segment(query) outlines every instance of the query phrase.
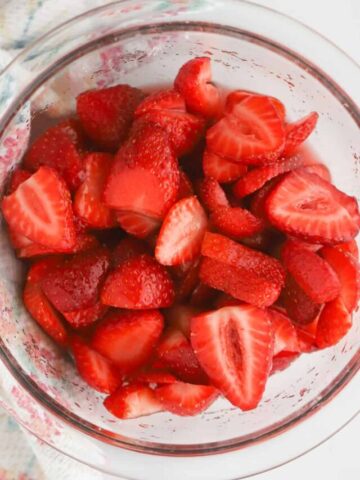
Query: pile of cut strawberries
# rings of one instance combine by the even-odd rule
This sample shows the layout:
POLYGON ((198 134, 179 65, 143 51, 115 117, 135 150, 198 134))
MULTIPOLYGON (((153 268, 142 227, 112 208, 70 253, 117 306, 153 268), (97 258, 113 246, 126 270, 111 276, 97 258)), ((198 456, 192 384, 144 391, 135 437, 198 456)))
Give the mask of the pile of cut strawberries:
POLYGON ((25 154, 21 167, 12 174, 2 206, 11 242, 18 257, 27 261, 28 270, 23 293, 24 304, 30 315, 59 346, 70 349, 80 376, 93 388, 108 395, 103 404, 115 416, 126 419, 166 410, 178 415, 200 414, 221 394, 242 410, 254 409, 261 400, 269 375, 285 368, 301 354, 335 345, 349 331, 359 298, 360 284, 357 244, 354 239, 360 228, 360 216, 356 200, 333 186, 328 168, 307 154, 302 144, 315 128, 319 115, 314 112, 293 123, 288 122, 284 105, 275 97, 239 90, 226 95, 212 83, 210 58, 194 58, 181 67, 172 88, 147 94, 126 84, 83 92, 77 98, 76 115, 47 129, 37 137, 25 154))

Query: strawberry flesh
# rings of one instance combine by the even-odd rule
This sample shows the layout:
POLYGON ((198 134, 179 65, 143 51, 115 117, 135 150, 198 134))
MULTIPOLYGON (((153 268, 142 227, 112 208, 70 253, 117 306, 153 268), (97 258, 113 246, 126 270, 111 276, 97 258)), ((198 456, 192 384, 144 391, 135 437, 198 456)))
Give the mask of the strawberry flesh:
POLYGON ((223 234, 233 238, 237 240, 245 237, 254 235, 264 230, 264 221, 256 217, 246 209, 238 207, 218 207, 210 214, 210 220, 213 226, 223 234))
POLYGON ((320 314, 317 326, 316 343, 319 348, 325 348, 337 344, 346 334, 350 329, 352 325, 351 315, 339 296, 338 298, 326 304, 320 314))
POLYGON ((177 382, 169 385, 158 387, 155 391, 156 397, 165 410, 180 416, 191 416, 199 414, 208 408, 215 400, 218 396, 218 391, 212 386, 197 385, 181 382, 177 382))
POLYGON ((104 404, 105 408, 116 417, 122 419, 132 419, 148 415, 162 411, 162 405, 157 399, 153 390, 146 385, 136 384, 122 387, 105 399, 104 404))
POLYGON ((238 179, 244 175, 247 171, 247 166, 239 163, 232 162, 227 159, 216 154, 206 149, 203 155, 203 162, 202 164, 205 177, 211 177, 215 179, 220 183, 225 183, 232 182, 238 179))
POLYGON ((319 116, 317 112, 311 112, 311 113, 294 123, 286 125, 286 137, 283 155, 287 156, 292 154, 309 136, 312 133, 316 126, 319 116))
POLYGON ((321 304, 315 303, 304 291, 298 284, 292 276, 288 273, 286 277, 285 286, 282 293, 282 299, 286 310, 289 317, 296 323, 303 325, 311 323, 318 315, 321 309, 321 304))

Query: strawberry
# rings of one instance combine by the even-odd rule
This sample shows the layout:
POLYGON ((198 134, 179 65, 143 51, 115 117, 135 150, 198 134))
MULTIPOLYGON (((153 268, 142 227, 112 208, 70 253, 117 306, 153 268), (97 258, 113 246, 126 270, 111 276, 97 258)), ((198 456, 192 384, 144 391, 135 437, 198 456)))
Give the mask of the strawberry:
POLYGON ((256 234, 264 230, 264 221, 254 216, 252 213, 245 209, 238 207, 218 207, 211 213, 210 218, 212 225, 223 234, 235 239, 239 239, 256 234))
POLYGON ((91 140, 95 142, 96 146, 107 151, 114 151, 119 147, 121 142, 125 137, 132 121, 134 112, 137 106, 145 95, 139 90, 128 85, 117 85, 112 87, 101 89, 91 90, 81 93, 77 98, 77 102, 76 109, 84 130, 91 140))
POLYGON ((174 375, 165 370, 149 370, 145 368, 144 371, 140 371, 140 373, 135 374, 131 379, 131 383, 139 384, 140 383, 145 383, 153 387, 153 385, 160 385, 171 384, 179 381, 174 375))
POLYGON ((321 309, 321 305, 314 302, 302 289, 291 275, 287 273, 284 289, 282 295, 282 299, 288 315, 293 321, 299 324, 304 325, 311 323, 318 315, 321 309))
POLYGON ((264 220, 267 226, 271 226, 266 214, 265 207, 266 201, 269 194, 273 189, 278 182, 278 178, 274 178, 266 183, 265 185, 254 193, 251 198, 249 208, 251 212, 254 216, 264 220))
POLYGON ((191 324, 191 343, 202 367, 208 375, 213 385, 218 388, 229 401, 243 410, 249 410, 256 407, 260 401, 265 388, 266 381, 270 372, 273 352, 273 334, 271 322, 266 311, 250 305, 243 304, 238 306, 225 307, 219 310, 205 313, 193 318, 191 324))
POLYGON ((357 260, 350 254, 333 247, 323 247, 320 251, 321 256, 325 259, 337 276, 341 286, 339 293, 340 299, 350 313, 356 308, 360 298, 360 266, 357 260))
POLYGON ((356 199, 347 195, 316 175, 297 171, 293 171, 285 176, 274 188, 267 198, 265 208, 271 223, 284 232, 313 243, 331 244, 349 241, 358 234, 360 223, 360 217, 356 199))
POLYGON ((274 333, 274 356, 282 352, 299 352, 299 346, 296 329, 289 318, 283 313, 277 309, 269 309, 270 317, 274 333))
POLYGON ((190 298, 190 302, 191 306, 203 309, 207 309, 209 304, 211 304, 217 293, 216 290, 211 288, 203 282, 199 281, 198 285, 194 289, 192 293, 190 298))
POLYGON ((74 255, 66 260, 42 279, 41 284, 43 290, 45 294, 58 311, 64 313, 89 308, 93 306, 98 302, 99 296, 99 290, 106 275, 110 262, 110 255, 106 248, 99 248, 95 250, 74 255))
POLYGON ((174 298, 174 285, 166 269, 150 256, 145 254, 130 258, 122 263, 114 270, 109 274, 104 284, 101 294, 101 300, 103 304, 120 308, 133 309, 142 309, 165 308, 172 305, 174 298))
POLYGON ((12 176, 11 176, 7 191, 7 195, 9 195, 15 191, 22 183, 30 178, 32 174, 28 171, 20 168, 13 172, 12 176))
POLYGON ((85 179, 76 192, 74 202, 74 211, 76 215, 85 221, 90 228, 110 228, 116 225, 115 215, 102 201, 103 188, 111 167, 112 161, 112 155, 104 153, 92 153, 87 156, 84 161, 85 179))
POLYGON ((199 309, 190 305, 179 304, 172 307, 164 312, 166 319, 168 325, 172 328, 181 331, 186 338, 190 338, 190 323, 192 317, 199 313, 199 309))
POLYGON ((280 236, 279 232, 271 229, 264 229, 258 233, 248 237, 244 237, 240 239, 240 242, 246 246, 252 249, 263 251, 265 253, 269 253, 278 248, 278 244, 283 239, 280 236))
POLYGON ((113 415, 121 419, 131 419, 153 414, 162 411, 162 406, 156 397, 154 392, 149 386, 138 384, 122 387, 119 389, 105 399, 104 404, 105 408, 113 415))
POLYGON ((230 205, 225 193, 218 181, 213 178, 209 177, 205 178, 199 183, 199 196, 203 204, 207 210, 212 211, 220 207, 229 207, 230 205))
POLYGON ((187 107, 191 112, 196 113, 205 117, 215 117, 220 113, 221 103, 220 94, 218 89, 212 83, 211 62, 209 57, 197 57, 184 64, 180 69, 175 79, 174 84, 176 90, 184 97, 187 107))
POLYGON ((296 352, 281 352, 281 353, 273 357, 271 370, 270 375, 282 371, 286 369, 298 358, 300 354, 296 352))
POLYGON ((300 156, 295 156, 287 159, 283 159, 273 164, 263 166, 252 170, 239 179, 233 188, 234 195, 238 198, 244 197, 258 190, 266 184, 270 180, 282 174, 295 169, 302 165, 302 160, 300 156))
POLYGON ((159 218, 152 217, 138 212, 130 211, 117 211, 116 216, 117 220, 122 229, 129 234, 141 239, 143 239, 147 237, 154 232, 160 228, 161 222, 159 218))
POLYGON ((191 383, 200 384, 208 384, 208 379, 197 359, 189 342, 185 336, 180 330, 170 329, 164 335, 157 348, 157 353, 158 357, 180 380, 191 383))
POLYGON ((176 200, 179 186, 179 170, 177 162, 171 148, 166 134, 160 127, 144 123, 135 130, 133 134, 121 148, 116 156, 105 187, 104 195, 105 203, 111 208, 139 213, 148 217, 162 218, 176 200), (141 195, 139 195, 139 185, 141 185, 141 195))
POLYGON ((207 148, 211 151, 230 160, 240 162, 251 165, 261 165, 277 159, 284 145, 285 134, 282 120, 278 116, 277 111, 271 102, 267 97, 257 96, 251 96, 246 98, 241 102, 234 106, 231 114, 227 114, 207 131, 206 137, 207 143, 207 148))
POLYGON ((218 392, 213 386, 195 385, 181 382, 178 382, 159 387, 155 390, 156 397, 164 409, 177 415, 184 416, 192 416, 200 413, 207 409, 216 399, 218 396, 218 392))
POLYGON ((84 252, 98 247, 99 243, 95 236, 86 234, 80 234, 76 236, 75 245, 71 249, 55 250, 49 247, 45 247, 42 245, 31 242, 27 245, 20 248, 17 253, 19 258, 28 258, 53 254, 66 253, 70 254, 84 252))
POLYGON ((227 159, 216 154, 206 149, 205 150, 203 156, 203 162, 202 164, 205 177, 211 177, 215 179, 220 183, 226 183, 234 181, 238 179, 244 175, 247 171, 247 166, 240 163, 231 162, 227 159))
POLYGON ((178 195, 177 199, 178 201, 184 198, 194 195, 193 187, 191 182, 189 178, 184 171, 180 170, 180 179, 179 184, 178 195))
POLYGON ((162 90, 153 93, 149 95, 140 103, 136 109, 134 114, 135 118, 141 117, 143 115, 149 112, 161 110, 168 110, 182 112, 186 112, 186 107, 185 102, 182 96, 176 90, 172 89, 162 90))
POLYGON ((54 257, 42 260, 32 265, 28 273, 23 294, 23 300, 25 307, 32 317, 51 338, 57 343, 62 346, 66 346, 68 338, 66 330, 62 322, 59 314, 54 310, 41 289, 41 281, 52 269, 56 267, 62 259, 54 257))
POLYGON ((248 248, 221 235, 207 232, 202 245, 202 253, 203 257, 200 269, 200 278, 205 284, 229 294, 236 298, 261 307, 269 306, 277 300, 284 282, 284 272, 282 266, 276 259, 257 251, 248 248))
POLYGON ((296 324, 294 325, 297 333, 298 341, 300 352, 308 353, 314 351, 316 348, 316 341, 317 327, 320 313, 314 320, 307 324, 301 324, 303 325, 296 324))
POLYGON ((140 240, 135 239, 130 237, 126 237, 119 242, 115 248, 112 253, 112 262, 114 267, 116 267, 130 258, 135 257, 142 254, 148 253, 148 247, 145 243, 140 240))
POLYGON ((77 336, 73 336, 71 340, 71 349, 74 356, 76 367, 80 375, 91 387, 100 392, 109 394, 115 391, 120 386, 122 379, 120 374, 116 367, 108 360, 87 345, 84 340, 77 336))
POLYGON ((355 240, 351 240, 351 241, 335 245, 334 248, 335 248, 346 253, 348 253, 352 255, 356 260, 359 260, 359 251, 358 246, 355 240))
MULTIPOLYGON (((199 261, 198 259, 194 262, 189 262, 190 266, 183 274, 175 283, 176 287, 176 301, 178 302, 185 301, 191 295, 193 291, 199 283, 199 261)), ((181 267, 189 264, 181 264, 173 268, 181 267)))
POLYGON ((207 219, 206 214, 196 197, 192 196, 178 201, 168 212, 164 220, 156 242, 155 255, 156 259, 163 265, 177 265, 195 259, 200 253, 202 240, 207 227, 207 219))
MULTIPOLYGON (((324 164, 318 163, 316 164, 310 165, 306 165, 302 167, 298 170, 303 171, 304 171, 308 173, 315 174, 322 178, 324 180, 331 183, 332 178, 329 170, 324 164)), ((292 158, 294 157, 290 157, 288 158, 292 158)))
POLYGON ((316 126, 319 116, 317 112, 311 112, 311 113, 297 121, 293 123, 286 125, 286 137, 283 155, 288 156, 292 154, 309 136, 312 133, 316 126))
POLYGON ((351 315, 346 307, 340 297, 326 304, 320 314, 317 326, 316 343, 319 348, 325 348, 337 344, 346 334, 350 329, 352 325, 351 315))
POLYGON ((285 107, 281 101, 274 97, 270 96, 260 95, 256 93, 248 91, 242 90, 234 90, 227 96, 226 100, 225 111, 230 114, 239 102, 240 103, 246 98, 253 96, 259 96, 268 98, 274 107, 280 119, 283 121, 285 120, 286 112, 285 107))
POLYGON ((68 323, 75 329, 79 328, 83 328, 93 324, 104 316, 108 309, 108 307, 103 305, 98 301, 96 304, 90 307, 83 309, 76 310, 69 312, 63 314, 68 323))
POLYGON ((315 253, 298 245, 294 242, 288 240, 284 245, 281 253, 284 264, 288 271, 292 276, 304 292, 316 303, 324 303, 335 299, 340 293, 340 283, 335 272, 328 263, 315 253))
POLYGON ((70 194, 64 182, 51 167, 40 167, 38 171, 20 185, 15 192, 3 198, 2 203, 2 211, 10 229, 27 237, 35 243, 56 249, 71 249, 75 243, 75 234, 70 194))
POLYGON ((58 125, 49 128, 35 140, 27 152, 24 158, 24 167, 32 171, 36 171, 41 166, 47 166, 57 170, 71 191, 75 190, 80 184, 83 178, 83 155, 85 148, 85 141, 80 123, 74 119, 70 119, 59 123, 58 125))
POLYGON ((159 311, 155 310, 147 310, 149 311, 111 312, 97 327, 94 333, 91 344, 93 348, 105 357, 112 361, 119 369, 122 373, 128 373, 133 371, 146 363, 152 354, 162 332, 164 323, 163 317, 159 311))

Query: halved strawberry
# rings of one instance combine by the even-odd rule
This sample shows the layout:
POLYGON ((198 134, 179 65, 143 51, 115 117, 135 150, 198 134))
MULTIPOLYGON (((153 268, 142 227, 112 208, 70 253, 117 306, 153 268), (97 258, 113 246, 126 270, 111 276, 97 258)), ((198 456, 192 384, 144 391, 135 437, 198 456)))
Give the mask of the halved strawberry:
POLYGON ((138 384, 122 387, 109 396, 104 401, 104 406, 111 414, 121 419, 131 419, 149 415, 162 411, 162 405, 157 399, 153 390, 149 386, 138 384))
POLYGON ((140 240, 135 239, 130 237, 126 237, 119 242, 115 248, 112 253, 112 262, 114 267, 116 267, 130 258, 143 254, 148 253, 149 249, 145 243, 140 240))
POLYGON ((266 95, 260 95, 254 92, 242 90, 234 90, 227 96, 226 101, 225 109, 227 113, 232 113, 233 109, 237 104, 242 102, 246 98, 253 96, 260 96, 268 98, 275 108, 280 119, 283 121, 285 120, 286 112, 285 107, 282 102, 278 99, 274 97, 266 95))
POLYGON ((93 348, 105 357, 112 361, 119 369, 122 373, 128 373, 133 371, 146 363, 151 356, 154 350, 162 332, 164 324, 163 315, 157 310, 150 310, 146 311, 126 312, 116 312, 109 313, 102 323, 97 327, 94 333, 91 344, 93 348))
POLYGON ((351 315, 346 307, 340 297, 325 305, 319 317, 316 336, 316 343, 319 348, 325 348, 337 344, 346 334, 350 329, 352 325, 351 315))
POLYGON ((282 266, 276 259, 237 243, 221 235, 207 232, 202 245, 202 255, 206 258, 202 259, 200 270, 200 279, 205 283, 213 288, 224 291, 236 298, 261 307, 269 306, 275 302, 279 296, 283 285, 285 275, 282 266))
POLYGON ((280 160, 276 163, 260 167, 252 170, 239 179, 233 188, 234 195, 238 198, 244 197, 258 190, 266 184, 270 180, 284 173, 288 172, 297 168, 303 164, 303 159, 299 156, 294 156, 287 159, 280 160))
POLYGON ((232 113, 226 115, 207 131, 207 148, 211 151, 230 160, 252 165, 261 165, 277 159, 283 148, 285 137, 283 122, 279 117, 275 108, 271 102, 267 97, 255 96, 249 96, 233 107, 232 113))
POLYGON ((59 315, 53 308, 41 289, 41 279, 45 276, 62 261, 56 257, 42 260, 32 265, 28 273, 23 294, 23 301, 26 308, 30 314, 46 333, 56 341, 60 346, 66 346, 68 338, 66 330, 59 315))
POLYGON ((89 138, 101 149, 115 151, 120 145, 121 141, 125 138, 133 118, 134 111, 145 95, 138 89, 125 85, 117 85, 109 88, 91 90, 81 93, 77 98, 77 113, 84 129, 89 138))
POLYGON ((182 112, 186 112, 186 107, 184 99, 180 93, 173 89, 169 89, 165 90, 161 90, 153 93, 149 95, 140 103, 136 109, 134 114, 135 118, 137 118, 148 112, 156 110, 172 110, 182 112))
POLYGON ((91 153, 86 157, 84 161, 85 179, 76 192, 74 200, 74 212, 87 223, 89 227, 96 228, 113 228, 116 224, 116 220, 114 212, 109 209, 102 201, 103 189, 111 167, 113 158, 112 155, 104 153, 91 153))
POLYGON ((226 307, 194 317, 191 323, 191 342, 195 352, 201 364, 214 386, 216 386, 230 402, 244 410, 255 408, 260 402, 271 367, 273 352, 273 334, 271 322, 266 311, 253 306, 244 304, 238 306, 226 307))
POLYGON ((63 263, 51 271, 42 279, 41 284, 44 293, 57 310, 63 313, 81 309, 85 309, 93 306, 98 302, 99 296, 99 291, 104 280, 110 264, 110 254, 106 248, 99 248, 92 251, 77 254, 68 259, 65 259, 63 263))
POLYGON ((109 394, 115 391, 120 385, 122 380, 122 376, 116 367, 111 362, 87 345, 84 340, 77 336, 73 336, 71 340, 71 349, 74 356, 76 367, 80 375, 91 387, 100 392, 109 394))
POLYGON ((168 212, 164 220, 156 242, 155 255, 156 259, 163 265, 177 265, 195 259, 200 253, 202 240, 207 227, 207 217, 203 208, 196 197, 192 196, 178 201, 168 212))
POLYGON ((311 323, 318 315, 321 309, 322 305, 314 302, 301 288, 295 280, 290 274, 287 274, 284 288, 282 294, 282 299, 288 315, 293 321, 299 324, 304 325, 311 323))
POLYGON ((180 380, 191 383, 200 384, 208 384, 208 379, 201 367, 197 358, 194 353, 192 348, 189 342, 185 336, 180 330, 170 329, 163 336, 157 348, 157 354, 159 358, 180 380))
POLYGON ((281 255, 285 266, 297 283, 314 302, 319 304, 334 300, 340 293, 340 283, 336 274, 329 264, 316 253, 306 248, 302 247, 295 242, 289 240, 283 245, 281 255))
POLYGON ((120 308, 133 309, 142 309, 165 308, 172 305, 174 298, 174 285, 166 269, 150 256, 146 254, 142 254, 128 259, 122 263, 114 270, 109 274, 104 284, 101 294, 101 300, 103 304, 120 308))
POLYGON ((190 323, 192 318, 199 313, 199 309, 193 306, 183 304, 173 305, 170 309, 168 309, 164 312, 167 323, 171 328, 181 331, 186 338, 190 338, 190 323))
POLYGON ((197 385, 181 382, 177 382, 172 384, 159 387, 155 390, 155 395, 165 410, 177 415, 184 416, 192 416, 200 413, 207 409, 216 399, 220 393, 212 386, 197 385))
POLYGON ((123 211, 132 212, 155 218, 162 218, 176 200, 179 186, 179 168, 166 134, 163 129, 155 125, 144 123, 138 126, 126 143, 122 146, 117 154, 105 187, 104 196, 105 202, 109 207, 123 211))
POLYGON ((203 205, 204 205, 207 210, 212 211, 220 207, 229 207, 230 205, 225 193, 218 181, 211 177, 204 177, 199 184, 199 196, 203 205))
POLYGON ((183 170, 180 170, 180 178, 177 201, 178 199, 178 201, 184 198, 194 195, 194 192, 192 184, 189 178, 183 170))
POLYGON ((316 126, 319 116, 317 112, 311 112, 311 113, 297 121, 293 123, 286 125, 286 137, 283 155, 287 156, 292 154, 309 136, 312 133, 316 126))
POLYGON ((30 178, 32 174, 29 171, 19 168, 18 169, 14 171, 10 179, 10 182, 7 189, 7 195, 11 194, 12 193, 25 181, 29 178, 30 178))
POLYGON ((209 57, 197 57, 184 64, 180 69, 175 79, 174 83, 175 89, 181 93, 185 100, 187 108, 192 112, 199 114, 205 117, 216 117, 220 112, 221 102, 219 90, 212 84, 211 61, 209 57))
POLYGON ((49 167, 40 167, 38 171, 20 185, 14 193, 2 199, 2 212, 10 228, 18 233, 27 237, 35 243, 56 249, 71 249, 75 243, 75 234, 70 194, 64 182, 59 176, 56 171, 49 167))
POLYGON ((321 256, 325 259, 337 276, 341 287, 339 292, 339 296, 341 300, 350 313, 356 308, 360 298, 360 266, 357 260, 350 254, 340 250, 335 247, 323 247, 320 251, 321 256))
POLYGON ((77 234, 75 244, 71 249, 63 249, 61 250, 55 249, 38 244, 32 242, 22 247, 18 250, 17 254, 19 258, 29 258, 39 256, 54 254, 64 253, 71 254, 83 252, 99 247, 99 243, 96 237, 92 235, 88 234, 77 234))
POLYGON ((70 312, 66 312, 63 314, 68 323, 74 328, 83 328, 91 325, 102 318, 108 310, 108 306, 102 305, 99 301, 95 305, 87 308, 76 310, 70 312))
POLYGON ((212 152, 207 149, 205 149, 203 156, 203 164, 202 164, 205 177, 211 177, 215 179, 220 183, 226 183, 234 181, 246 174, 247 170, 247 166, 240 163, 231 162, 231 161, 212 152))
POLYGON ((356 260, 359 260, 359 251, 358 246, 356 240, 351 240, 351 241, 335 245, 334 248, 335 248, 346 253, 348 253, 352 255, 356 260))
POLYGON ((273 224, 282 231, 313 243, 331 244, 349 241, 358 234, 360 223, 360 216, 356 199, 348 196, 323 179, 316 175, 298 171, 293 171, 285 176, 274 188, 267 198, 265 207, 268 217, 273 224))
POLYGON ((47 166, 56 170, 65 181, 70 190, 75 190, 80 184, 83 179, 83 156, 85 148, 85 141, 82 129, 78 120, 71 119, 64 121, 53 127, 48 128, 45 132, 38 137, 30 147, 24 158, 24 167, 32 171, 36 171, 41 166, 47 166))
POLYGON ((147 237, 152 233, 156 231, 161 225, 161 221, 159 218, 132 211, 117 211, 116 216, 117 220, 122 229, 126 232, 138 238, 143 239, 147 237))
POLYGON ((283 313, 277 309, 273 308, 268 311, 269 312, 274 334, 274 350, 273 354, 274 356, 282 352, 299 352, 300 350, 297 334, 296 330, 290 319, 283 313))
POLYGON ((264 230, 265 225, 264 221, 254 216, 252 213, 245 209, 238 207, 218 207, 211 213, 210 218, 212 225, 222 233, 235 239, 239 239, 256 234, 264 230))

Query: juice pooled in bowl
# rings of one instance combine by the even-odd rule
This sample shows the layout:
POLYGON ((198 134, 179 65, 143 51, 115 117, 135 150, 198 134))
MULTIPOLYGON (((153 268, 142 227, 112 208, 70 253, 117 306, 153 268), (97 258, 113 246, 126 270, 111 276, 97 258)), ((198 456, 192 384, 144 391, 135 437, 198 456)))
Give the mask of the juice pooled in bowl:
POLYGON ((318 114, 314 111, 293 123, 287 120, 286 108, 278 98, 240 89, 226 94, 212 83, 210 59, 204 57, 192 59, 181 67, 172 86, 147 94, 127 84, 83 92, 77 98, 77 114, 51 127, 36 137, 24 157, 21 167, 13 174, 1 206, 16 255, 29 265, 23 295, 24 304, 31 316, 57 344, 71 351, 80 376, 93 388, 107 395, 103 404, 114 415, 124 420, 165 410, 178 415, 194 415, 202 412, 221 394, 241 410, 255 409, 261 400, 269 375, 286 367, 300 355, 337 344, 352 326, 352 313, 358 304, 360 284, 357 247, 354 240, 360 228, 360 216, 356 200, 332 185, 330 171, 302 145, 316 127, 318 114))

